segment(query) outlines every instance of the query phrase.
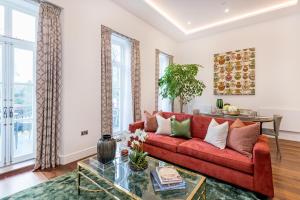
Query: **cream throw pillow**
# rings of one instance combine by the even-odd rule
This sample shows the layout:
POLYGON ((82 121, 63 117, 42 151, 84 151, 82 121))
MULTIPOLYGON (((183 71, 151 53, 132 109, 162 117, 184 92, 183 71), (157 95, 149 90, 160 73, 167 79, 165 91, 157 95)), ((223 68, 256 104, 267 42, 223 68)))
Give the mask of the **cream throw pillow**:
POLYGON ((213 145, 221 149, 225 149, 228 132, 229 125, 228 122, 224 122, 223 124, 217 124, 219 123, 214 120, 216 119, 212 119, 209 125, 207 133, 205 138, 204 141, 213 145))
POLYGON ((170 135, 171 133, 171 120, 174 116, 169 117, 171 118, 166 119, 161 116, 162 115, 156 114, 156 116, 158 127, 156 133, 157 134, 166 135, 170 135))

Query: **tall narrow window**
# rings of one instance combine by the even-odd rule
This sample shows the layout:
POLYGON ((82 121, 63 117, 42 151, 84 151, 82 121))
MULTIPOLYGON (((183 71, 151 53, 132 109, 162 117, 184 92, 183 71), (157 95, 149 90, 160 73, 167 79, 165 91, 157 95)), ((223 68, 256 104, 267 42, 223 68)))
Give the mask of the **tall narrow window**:
POLYGON ((112 93, 113 125, 113 133, 118 134, 128 129, 128 124, 133 121, 132 103, 131 80, 131 43, 128 39, 123 37, 116 34, 112 34, 111 41, 112 63, 112 93))
POLYGON ((0 3, 0 117, 0 166, 6 165, 34 158, 35 156, 35 136, 36 132, 35 128, 36 124, 35 113, 35 73, 36 41, 38 6, 33 3, 19 0, 10 1, 6 0, 1 0, 0 3))
MULTIPOLYGON (((159 53, 159 78, 161 78, 164 74, 166 69, 169 65, 171 63, 170 60, 170 56, 164 53, 160 52, 159 53)), ((161 110, 167 112, 171 112, 172 110, 171 100, 164 98, 160 95, 158 97, 158 110, 161 110)))

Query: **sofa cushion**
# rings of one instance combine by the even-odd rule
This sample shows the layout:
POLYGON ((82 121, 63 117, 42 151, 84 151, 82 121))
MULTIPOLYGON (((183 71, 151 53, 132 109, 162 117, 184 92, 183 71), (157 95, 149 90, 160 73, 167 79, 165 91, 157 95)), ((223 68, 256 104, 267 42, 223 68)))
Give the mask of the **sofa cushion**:
POLYGON ((157 130, 158 126, 156 118, 156 114, 150 114, 149 112, 145 111, 144 112, 144 116, 145 120, 144 125, 144 130, 147 132, 155 132, 157 130))
POLYGON ((171 135, 169 136, 176 137, 180 137, 189 139, 191 138, 191 134, 190 129, 191 119, 187 119, 181 122, 177 121, 176 119, 172 119, 171 122, 171 135))
POLYGON ((253 174, 253 168, 254 168, 252 159, 233 150, 226 148, 222 150, 215 147, 214 146, 207 143, 198 138, 194 138, 192 139, 187 141, 179 144, 177 148, 177 152, 197 158, 203 160, 237 170, 251 174, 253 174))
POLYGON ((229 127, 228 122, 224 122, 223 124, 220 124, 213 119, 212 119, 210 124, 205 138, 204 141, 213 145, 221 149, 225 149, 227 136, 228 134, 228 129, 229 127))
MULTIPOLYGON (((209 125, 212 119, 212 117, 203 115, 194 115, 192 119, 192 125, 191 123, 192 131, 192 137, 203 139, 205 138, 208 128, 209 125)), ((213 118, 220 124, 221 124, 227 121, 228 121, 230 127, 234 120, 223 118, 213 118)), ((244 122, 245 125, 249 125, 254 123, 253 122, 244 122)))
POLYGON ((168 118, 172 116, 176 116, 175 117, 176 120, 181 122, 182 121, 186 120, 187 119, 192 119, 193 115, 181 113, 166 112, 162 112, 162 114, 161 114, 164 118, 168 118))
POLYGON ((148 132, 148 137, 145 142, 145 143, 150 144, 154 146, 160 147, 170 151, 177 152, 177 146, 181 143, 188 141, 186 140, 181 138, 177 138, 164 135, 158 135, 152 132, 148 132))
POLYGON ((165 118, 160 115, 161 114, 156 114, 156 116, 158 127, 155 133, 157 134, 166 135, 170 135, 171 133, 171 118, 173 118, 173 116, 169 117, 170 118, 165 118))

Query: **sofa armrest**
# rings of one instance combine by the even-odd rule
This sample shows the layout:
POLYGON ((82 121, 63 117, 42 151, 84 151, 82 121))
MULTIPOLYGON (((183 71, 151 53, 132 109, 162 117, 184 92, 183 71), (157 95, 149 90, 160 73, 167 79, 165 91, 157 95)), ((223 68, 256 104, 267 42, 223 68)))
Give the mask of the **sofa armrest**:
POLYGON ((131 124, 129 124, 129 131, 132 133, 136 131, 134 130, 140 129, 144 129, 144 121, 138 121, 136 122, 135 122, 131 124))
POLYGON ((253 149, 254 174, 254 187, 256 191, 260 191, 262 193, 270 197, 274 197, 274 192, 272 174, 272 167, 271 160, 270 151, 268 143, 268 140, 266 136, 259 136, 258 140, 253 149))

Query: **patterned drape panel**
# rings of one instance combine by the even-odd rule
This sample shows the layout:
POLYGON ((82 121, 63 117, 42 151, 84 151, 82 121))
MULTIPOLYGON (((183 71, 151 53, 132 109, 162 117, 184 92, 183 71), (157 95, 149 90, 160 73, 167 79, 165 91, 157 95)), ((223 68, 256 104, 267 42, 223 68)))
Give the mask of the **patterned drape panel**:
POLYGON ((155 110, 158 111, 158 105, 159 91, 159 87, 158 83, 159 79, 159 54, 160 52, 157 48, 155 51, 155 110))
POLYGON ((101 28, 101 134, 112 134, 112 73, 111 52, 111 38, 112 30, 109 28, 102 25, 101 28))
POLYGON ((61 79, 62 64, 61 60, 62 56, 61 27, 60 15, 61 9, 52 5, 42 2, 41 1, 39 15, 37 46, 36 85, 37 111, 37 145, 35 169, 44 169, 54 167, 58 164, 58 138, 60 133, 61 121, 60 115, 61 101, 61 85, 62 77, 61 79))
POLYGON ((132 39, 131 59, 131 78, 132 92, 133 116, 134 114, 133 119, 135 121, 141 120, 141 92, 140 69, 140 52, 139 41, 132 39))

